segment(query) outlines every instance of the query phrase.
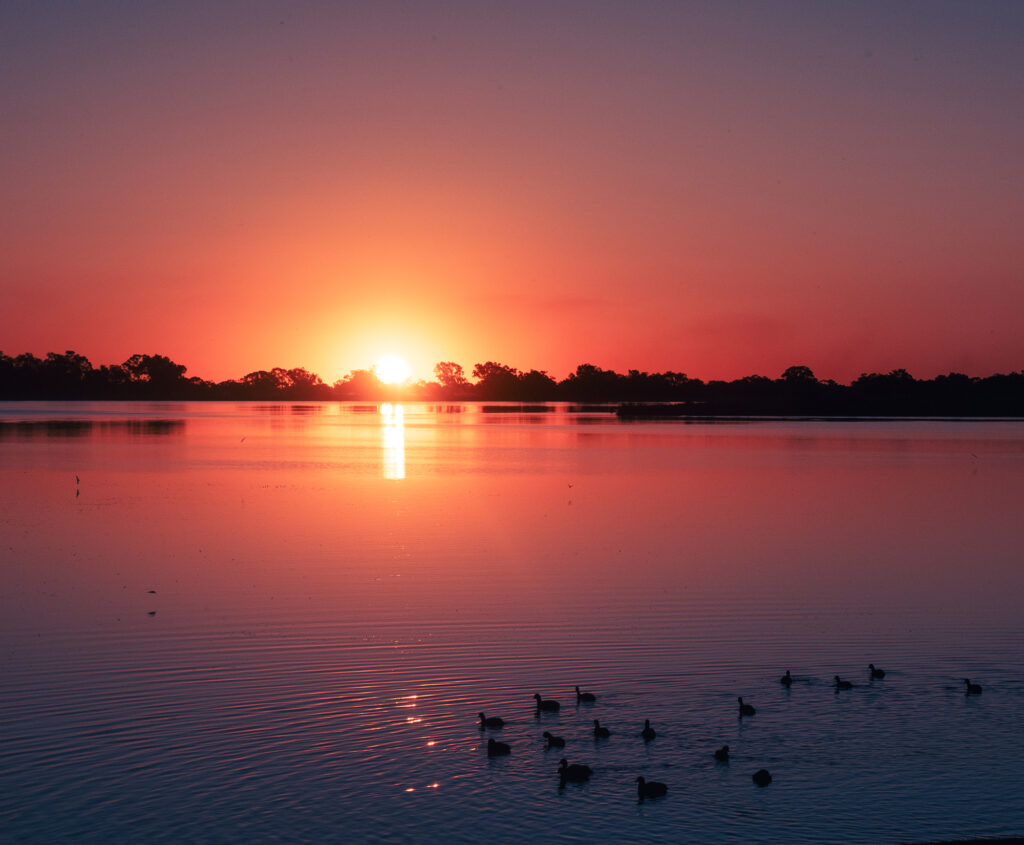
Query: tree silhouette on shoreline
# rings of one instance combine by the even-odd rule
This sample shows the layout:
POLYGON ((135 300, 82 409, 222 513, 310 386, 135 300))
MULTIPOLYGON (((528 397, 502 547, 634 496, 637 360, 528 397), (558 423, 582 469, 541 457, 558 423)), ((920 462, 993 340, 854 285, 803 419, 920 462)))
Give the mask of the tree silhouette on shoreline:
POLYGON ((187 368, 162 355, 135 354, 121 364, 94 367, 87 358, 71 350, 39 358, 28 353, 12 357, 0 352, 0 400, 211 400, 256 401, 405 401, 569 402, 616 405, 621 417, 766 415, 853 416, 1024 416, 1024 371, 979 378, 953 372, 930 380, 915 380, 904 368, 883 373, 864 373, 848 385, 817 379, 809 366, 791 365, 776 380, 756 374, 732 381, 703 381, 680 372, 649 373, 631 369, 624 375, 586 362, 560 382, 541 370, 522 371, 500 362, 488 361, 473 366, 471 383, 460 364, 449 361, 438 362, 434 370, 436 381, 396 385, 383 384, 372 370, 355 370, 329 386, 316 374, 300 367, 253 371, 237 379, 217 383, 186 376, 187 368))

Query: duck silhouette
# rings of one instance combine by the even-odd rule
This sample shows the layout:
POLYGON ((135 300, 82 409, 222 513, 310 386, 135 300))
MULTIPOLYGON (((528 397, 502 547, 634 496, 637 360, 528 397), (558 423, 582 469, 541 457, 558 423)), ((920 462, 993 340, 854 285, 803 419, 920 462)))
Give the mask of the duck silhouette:
POLYGON ((589 692, 581 692, 579 686, 575 686, 575 690, 577 698, 577 703, 592 703, 596 701, 596 696, 589 692))
POLYGON ((510 755, 511 750, 510 745, 506 743, 497 741, 492 738, 488 739, 487 753, 489 757, 510 755))
POLYGON ((581 764, 569 764, 566 758, 562 758, 559 763, 559 769, 560 785, 564 785, 567 782, 583 782, 588 780, 592 773, 592 769, 588 766, 581 764))
POLYGON ((655 730, 650 725, 649 718, 645 722, 644 727, 640 734, 646 743, 654 739, 657 735, 655 730))
POLYGON ((761 769, 752 774, 752 779, 755 784, 760 787, 766 786, 772 782, 772 777, 769 771, 765 769, 761 769))
POLYGON ((715 751, 713 757, 720 762, 729 762, 729 745, 725 745, 715 751))
POLYGON ((563 737, 552 735, 549 731, 544 731, 543 736, 545 739, 547 748, 564 748, 565 744, 565 740, 563 737))
POLYGON ((555 700, 544 700, 539 693, 535 693, 534 697, 536 701, 536 708, 538 711, 549 712, 558 712, 560 709, 560 703, 555 700))
POLYGON ((791 686, 793 679, 791 675, 790 670, 787 669, 785 673, 779 680, 781 684, 787 687, 791 686))
POLYGON ((869 664, 870 676, 873 679, 883 679, 886 674, 885 670, 878 668, 873 664, 869 664))
POLYGON ((667 794, 668 789, 666 784, 656 781, 648 781, 642 776, 637 776, 637 785, 638 797, 641 802, 646 798, 654 798, 661 797, 667 794))
POLYGON ((504 726, 504 720, 499 717, 485 717, 484 711, 479 713, 480 724, 479 726, 481 730, 488 728, 499 729, 504 726))
POLYGON ((980 684, 972 683, 968 678, 964 678, 963 680, 965 684, 965 694, 970 695, 982 694, 982 687, 980 684))
POLYGON ((601 726, 598 719, 594 719, 594 735, 596 739, 605 739, 610 737, 610 731, 608 728, 601 726))
POLYGON ((740 716, 752 716, 756 714, 756 710, 752 705, 743 703, 743 697, 738 697, 738 707, 740 716))
POLYGON ((834 685, 836 690, 850 689, 853 687, 853 683, 849 681, 841 680, 839 676, 835 674, 834 679, 834 685))

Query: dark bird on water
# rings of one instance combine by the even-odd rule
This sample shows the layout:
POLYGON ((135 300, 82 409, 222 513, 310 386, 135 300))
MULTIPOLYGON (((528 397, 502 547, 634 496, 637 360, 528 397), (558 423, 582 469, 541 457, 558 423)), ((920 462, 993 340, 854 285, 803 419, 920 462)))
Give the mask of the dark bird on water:
POLYGON ((641 802, 646 798, 654 798, 661 797, 667 794, 667 785, 661 782, 655 781, 648 781, 642 776, 637 776, 637 785, 638 797, 641 802))
POLYGON ((722 762, 729 762, 729 745, 725 745, 714 752, 714 757, 717 761, 722 762))
POLYGON ((965 694, 969 695, 982 694, 982 686, 979 684, 973 683, 967 678, 963 679, 966 687, 965 694))
POLYGON ((479 713, 480 725, 480 729, 489 728, 502 728, 504 725, 504 720, 499 717, 485 717, 484 711, 479 713))
POLYGON ((559 775, 562 786, 567 782, 583 782, 589 779, 592 773, 592 769, 588 766, 581 764, 569 764, 566 758, 562 758, 559 763, 559 775))
POLYGON ((657 735, 655 730, 650 725, 650 720, 646 718, 644 727, 640 734, 646 743, 654 739, 657 735))
POLYGON ((875 667, 873 663, 868 666, 870 671, 872 679, 881 679, 885 677, 886 673, 883 669, 875 667))
POLYGON ((793 681, 790 671, 787 669, 784 675, 779 679, 780 683, 787 687, 791 685, 793 681))
POLYGON ((536 701, 536 707, 538 711, 551 712, 558 712, 560 709, 560 705, 558 701, 554 700, 548 700, 542 699, 540 693, 535 693, 534 697, 536 701))
POLYGON ((592 703, 596 701, 596 696, 589 692, 581 692, 579 686, 575 687, 577 699, 577 703, 592 703))
POLYGON ((841 680, 839 676, 835 674, 834 679, 834 685, 837 690, 844 689, 851 689, 853 686, 852 682, 848 681, 841 680))
POLYGON ((604 739, 610 737, 610 731, 608 728, 601 726, 598 719, 594 719, 594 735, 596 739, 604 739))
POLYGON ((772 782, 772 777, 769 771, 765 769, 761 769, 751 775, 753 782, 760 787, 766 786, 772 782))
POLYGON ((565 744, 565 739, 562 737, 553 735, 549 732, 546 731, 542 733, 546 741, 547 748, 564 748, 565 744))
POLYGON ((743 697, 737 697, 738 702, 739 714, 741 716, 751 716, 756 714, 756 709, 751 705, 743 703, 743 697))
POLYGON ((509 755, 511 751, 510 745, 506 743, 497 741, 492 738, 488 738, 487 753, 489 757, 509 755))

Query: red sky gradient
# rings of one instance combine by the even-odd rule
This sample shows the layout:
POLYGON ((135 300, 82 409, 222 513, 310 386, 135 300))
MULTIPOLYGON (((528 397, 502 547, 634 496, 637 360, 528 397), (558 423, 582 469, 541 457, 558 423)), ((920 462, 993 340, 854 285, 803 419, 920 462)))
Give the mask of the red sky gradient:
POLYGON ((792 363, 845 383, 861 373, 904 367, 919 379, 954 370, 980 375, 1024 369, 1024 164, 1024 4, 1016 2, 687 2, 423 3, 99 2, 85 4, 10 2, 0 5, 0 350, 8 354, 76 349, 97 364, 121 362, 135 352, 167 354, 203 378, 220 380, 275 366, 306 366, 330 382, 391 352, 406 357, 418 378, 430 377, 435 362, 495 360, 562 378, 582 362, 613 369, 678 370, 703 379, 779 374, 792 363))

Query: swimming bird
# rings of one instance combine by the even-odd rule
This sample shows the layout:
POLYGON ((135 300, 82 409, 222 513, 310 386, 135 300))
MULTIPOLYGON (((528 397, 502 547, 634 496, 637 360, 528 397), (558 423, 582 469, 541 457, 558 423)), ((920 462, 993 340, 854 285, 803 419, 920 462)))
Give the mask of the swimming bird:
POLYGON ((722 762, 729 762, 729 745, 725 745, 714 752, 714 757, 717 761, 722 762))
POLYGON ((539 693, 535 693, 534 697, 536 701, 536 707, 538 711, 551 712, 558 712, 560 709, 560 705, 558 701, 552 700, 546 700, 542 699, 539 693))
POLYGON ((965 694, 969 695, 982 694, 982 686, 979 684, 973 683, 967 678, 963 678, 966 688, 965 694))
POLYGON ((587 692, 581 692, 579 686, 575 687, 577 699, 577 703, 592 703, 596 701, 596 697, 594 694, 587 692))
POLYGON ((766 786, 772 782, 772 777, 769 771, 765 769, 761 769, 751 775, 753 782, 760 787, 766 786))
POLYGON ((492 738, 488 739, 487 753, 489 757, 509 755, 511 751, 510 745, 506 743, 497 741, 492 738))
POLYGON ((561 785, 563 785, 567 782, 583 782, 589 779, 592 773, 592 769, 588 766, 581 764, 568 764, 568 760, 564 758, 559 761, 559 774, 561 785))
POLYGON ((784 675, 778 680, 781 684, 787 687, 790 687, 793 681, 790 670, 787 669, 784 675))
POLYGON ((738 697, 739 716, 751 716, 756 714, 756 709, 751 705, 743 703, 743 697, 738 697))
POLYGON ((640 734, 646 743, 654 739, 657 735, 655 730, 650 725, 649 719, 645 719, 645 724, 643 729, 640 734))
POLYGON ((886 673, 883 669, 877 668, 873 663, 868 666, 870 671, 872 679, 881 679, 885 677, 886 673))
POLYGON ((853 686, 852 682, 848 681, 841 680, 839 676, 835 675, 834 677, 835 687, 837 690, 844 689, 851 689, 853 686))
POLYGON ((610 731, 608 728, 601 726, 598 719, 594 719, 594 733, 595 739, 605 739, 610 737, 610 731))
POLYGON ((484 711, 479 713, 480 724, 479 726, 482 731, 485 728, 491 728, 498 729, 504 726, 504 720, 499 717, 485 717, 484 711))
POLYGON ((641 802, 646 798, 652 798, 661 797, 667 794, 667 785, 661 782, 655 781, 648 781, 642 776, 637 776, 637 785, 638 797, 641 802))
POLYGON ((565 744, 565 738, 553 735, 546 731, 542 733, 546 741, 546 748, 564 748, 565 744))

